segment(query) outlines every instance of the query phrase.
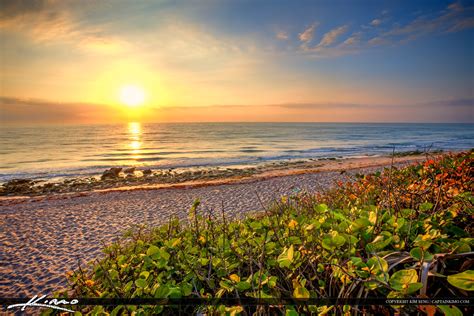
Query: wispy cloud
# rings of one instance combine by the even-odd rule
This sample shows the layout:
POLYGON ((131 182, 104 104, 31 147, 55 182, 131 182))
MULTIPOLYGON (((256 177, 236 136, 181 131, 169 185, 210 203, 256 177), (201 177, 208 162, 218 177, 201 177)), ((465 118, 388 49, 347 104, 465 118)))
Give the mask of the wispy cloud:
POLYGON ((335 42, 339 36, 346 32, 347 30, 347 26, 340 26, 324 34, 323 38, 321 40, 317 46, 318 47, 324 47, 329 46, 335 42))
POLYGON ((303 32, 299 34, 299 38, 302 43, 304 43, 301 45, 305 46, 310 42, 312 41, 316 27, 320 24, 316 22, 314 23, 303 31, 303 32))
POLYGON ((442 33, 457 32, 474 26, 474 6, 468 7, 464 7, 459 3, 453 3, 443 10, 434 15, 420 15, 410 22, 404 25, 395 25, 389 30, 380 34, 380 36, 392 42, 403 42, 409 40, 413 40, 422 36, 434 33, 442 33))
POLYGON ((282 31, 278 31, 276 34, 276 38, 280 40, 286 40, 290 37, 289 36, 288 32, 282 31))
MULTIPOLYGON (((320 42, 316 45, 312 47, 305 45, 301 45, 302 51, 317 57, 334 57, 358 52, 369 49, 376 46, 393 45, 399 45, 418 38, 432 34, 442 34, 458 32, 470 28, 474 28, 474 6, 464 7, 460 2, 456 2, 449 5, 444 9, 432 14, 426 14, 418 13, 415 18, 405 24, 393 23, 390 26, 387 20, 389 21, 388 12, 382 12, 383 17, 374 19, 367 25, 363 25, 358 29, 353 29, 351 35, 345 39, 341 38, 344 33, 349 30, 348 26, 340 26, 324 34, 320 42)), ((311 32, 311 39, 313 39, 313 32, 311 32)), ((306 33, 307 29, 301 35, 306 33)))
POLYGON ((89 51, 108 53, 120 51, 126 47, 127 43, 123 39, 108 34, 104 28, 99 25, 94 26, 86 25, 66 7, 62 6, 63 2, 57 1, 10 1, 2 2, 2 10, 0 22, 0 30, 21 35, 38 44, 47 45, 59 43, 66 43, 84 50, 89 51))
POLYGON ((357 45, 360 43, 362 35, 362 32, 355 32, 349 37, 345 40, 343 41, 342 45, 347 46, 352 46, 357 45))
POLYGON ((382 24, 382 20, 380 19, 376 19, 372 20, 370 24, 373 26, 378 26, 382 24))

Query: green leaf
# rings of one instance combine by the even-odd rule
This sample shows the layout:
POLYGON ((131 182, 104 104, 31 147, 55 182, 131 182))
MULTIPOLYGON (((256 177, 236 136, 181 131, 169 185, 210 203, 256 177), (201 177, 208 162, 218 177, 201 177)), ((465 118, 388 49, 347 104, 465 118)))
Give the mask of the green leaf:
POLYGON ((410 252, 411 257, 419 261, 421 261, 423 256, 423 250, 421 248, 417 247, 415 248, 413 248, 410 252))
POLYGON ((288 309, 288 307, 285 312, 285 316, 299 316, 299 314, 296 310, 292 309, 288 309))
POLYGON ((169 287, 165 285, 161 285, 155 290, 154 297, 157 298, 167 298, 169 296, 170 292, 169 287))
POLYGON ((428 202, 424 202, 426 203, 421 204, 419 208, 422 211, 427 211, 432 209, 433 208, 433 204, 428 202))
POLYGON ((309 292, 305 287, 299 286, 294 289, 293 296, 296 298, 306 299, 310 297, 310 293, 309 292))
POLYGON ((345 242, 345 238, 339 235, 334 235, 336 236, 331 236, 323 239, 322 241, 322 245, 325 249, 329 250, 333 250, 337 248, 342 246, 345 242))
POLYGON ((415 247, 417 248, 413 248, 410 252, 410 255, 415 259, 419 261, 423 261, 422 260, 426 261, 430 261, 432 260, 434 256, 430 253, 426 251, 419 247, 415 247))
POLYGON ((448 276, 447 279, 450 284, 458 288, 469 291, 474 291, 474 270, 466 270, 464 272, 448 276))
POLYGON ((279 265, 281 268, 286 267, 290 267, 290 266, 293 261, 294 253, 294 248, 292 244, 288 249, 285 248, 281 254, 279 256, 277 262, 278 260, 279 265))
POLYGON ((328 206, 325 204, 320 204, 315 207, 315 211, 323 213, 327 211, 328 210, 328 206))
POLYGON ((404 269, 406 270, 401 270, 394 273, 390 278, 389 282, 391 286, 395 289, 399 291, 405 291, 409 285, 409 284, 416 283, 418 279, 418 275, 416 270, 414 269, 404 269))
POLYGON ((363 217, 355 220, 352 224, 353 228, 357 231, 358 230, 360 230, 371 225, 370 220, 369 222, 368 218, 363 217))
POLYGON ((178 287, 170 287, 169 289, 170 293, 169 291, 169 297, 172 298, 180 298, 182 297, 180 288, 178 287))
POLYGON ((159 254, 160 252, 160 257, 164 259, 166 260, 164 261, 168 261, 170 257, 170 254, 166 251, 164 249, 160 249, 159 254))
POLYGON ((407 286, 409 287, 405 289, 404 292, 405 293, 407 294, 411 294, 417 291, 423 287, 423 284, 418 282, 416 283, 412 283, 407 286))
POLYGON ((148 277, 150 273, 148 271, 144 271, 140 273, 139 277, 146 280, 148 277))
POLYGON ((239 291, 244 291, 251 288, 251 284, 249 282, 245 281, 240 281, 242 282, 238 282, 235 286, 235 288, 239 291))
POLYGON ((126 293, 130 292, 131 289, 133 284, 133 281, 129 281, 124 287, 124 292, 126 293))
POLYGON ((456 306, 450 305, 437 305, 438 308, 447 316, 463 316, 463 315, 462 311, 457 308, 456 306))
POLYGON ((181 291, 183 296, 188 296, 192 294, 192 292, 193 286, 191 284, 187 283, 182 283, 181 286, 181 291))
MULTIPOLYGON (((160 250, 157 246, 153 245, 151 245, 148 249, 146 253, 146 255, 152 257, 156 254, 158 254, 160 250)), ((152 259, 156 259, 158 258, 154 258, 152 259)))
POLYGON ((382 272, 388 272, 388 264, 386 260, 380 257, 378 257, 374 256, 369 259, 366 264, 371 270, 377 272, 375 273, 382 272))
POLYGON ((376 237, 373 241, 366 246, 366 248, 369 252, 373 252, 378 251, 383 249, 387 246, 392 242, 393 238, 389 232, 382 232, 381 234, 376 237))
POLYGON ((140 278, 136 280, 135 281, 135 285, 140 288, 145 288, 147 285, 147 281, 145 279, 141 278, 140 278))
POLYGON ((278 278, 276 276, 272 276, 269 278, 268 285, 270 288, 274 288, 276 286, 278 278))
POLYGON ((120 315, 120 313, 119 313, 121 309, 125 308, 124 307, 123 305, 119 305, 115 307, 110 314, 112 316, 120 315))
POLYGON ((249 226, 254 230, 258 230, 258 229, 262 228, 262 225, 260 221, 253 221, 255 222, 250 222, 249 226))
POLYGON ((470 252, 471 250, 471 246, 470 248, 469 244, 459 241, 458 241, 453 244, 453 245, 455 248, 454 252, 452 253, 461 253, 470 252))
POLYGON ((221 280, 219 283, 219 285, 227 291, 229 292, 233 291, 234 288, 232 284, 229 282, 225 280, 221 280))
POLYGON ((113 269, 112 269, 108 271, 109 275, 112 280, 116 280, 119 279, 119 274, 117 270, 113 269))

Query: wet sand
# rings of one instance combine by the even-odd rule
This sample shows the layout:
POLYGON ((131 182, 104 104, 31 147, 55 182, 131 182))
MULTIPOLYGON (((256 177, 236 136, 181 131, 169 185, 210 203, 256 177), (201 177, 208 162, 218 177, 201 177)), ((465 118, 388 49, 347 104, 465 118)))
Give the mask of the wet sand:
MULTIPOLYGON (((31 297, 37 294, 50 295, 66 285, 65 273, 88 261, 99 258, 103 247, 121 237, 124 231, 136 225, 143 224, 154 226, 165 224, 172 215, 182 219, 187 217, 188 209, 196 198, 201 198, 201 209, 219 212, 223 211, 230 217, 242 216, 250 212, 262 210, 264 205, 284 195, 290 195, 301 190, 312 192, 330 188, 336 181, 349 179, 356 173, 365 173, 379 170, 393 162, 389 157, 350 159, 340 161, 331 161, 322 166, 312 168, 304 167, 268 171, 251 177, 234 177, 205 182, 191 182, 169 185, 159 185, 128 187, 82 193, 62 194, 37 197, 1 197, 0 205, 0 297, 31 297)), ((423 156, 395 158, 395 164, 404 164, 423 159, 423 156)))

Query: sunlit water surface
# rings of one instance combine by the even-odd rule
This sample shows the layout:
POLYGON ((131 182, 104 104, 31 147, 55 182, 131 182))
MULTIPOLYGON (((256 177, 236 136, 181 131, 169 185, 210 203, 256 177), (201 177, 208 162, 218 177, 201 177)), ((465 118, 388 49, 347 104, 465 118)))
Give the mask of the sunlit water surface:
POLYGON ((202 166, 220 166, 252 164, 291 159, 377 155, 400 151, 423 150, 427 148, 449 150, 460 150, 474 148, 474 124, 371 124, 317 123, 181 123, 153 124, 130 123, 117 125, 89 125, 33 127, 0 127, 0 181, 21 177, 38 178, 52 178, 96 174, 111 166, 129 166, 161 168, 168 168, 202 166))

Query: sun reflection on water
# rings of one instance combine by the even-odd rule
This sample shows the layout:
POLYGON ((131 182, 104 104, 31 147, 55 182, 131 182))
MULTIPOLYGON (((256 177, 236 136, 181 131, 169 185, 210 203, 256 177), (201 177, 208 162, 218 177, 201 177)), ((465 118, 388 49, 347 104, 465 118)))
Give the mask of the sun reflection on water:
POLYGON ((141 124, 138 122, 132 122, 128 123, 128 128, 129 138, 131 141, 129 144, 130 153, 131 159, 136 160, 140 159, 141 157, 141 150, 142 146, 141 137, 141 124))

